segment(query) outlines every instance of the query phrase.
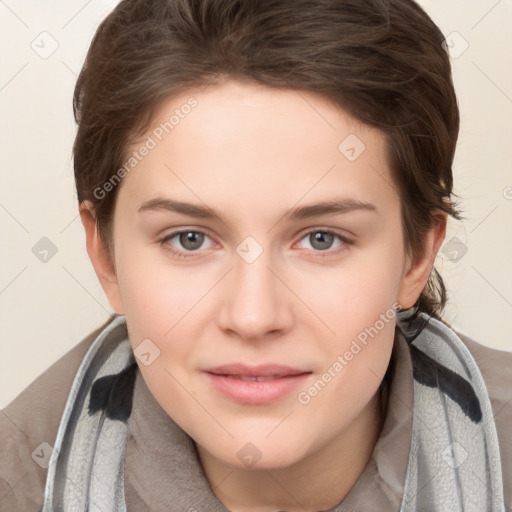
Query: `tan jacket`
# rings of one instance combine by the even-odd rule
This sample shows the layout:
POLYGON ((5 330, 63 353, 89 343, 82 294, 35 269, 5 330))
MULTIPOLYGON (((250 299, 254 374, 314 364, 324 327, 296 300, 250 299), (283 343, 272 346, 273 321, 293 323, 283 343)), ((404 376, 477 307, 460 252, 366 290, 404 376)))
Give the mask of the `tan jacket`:
MULTIPOLYGON (((125 493, 128 512, 148 511, 223 512, 227 510, 214 496, 205 478, 190 438, 173 422, 151 394, 139 372, 136 379, 132 413, 129 419, 130 438, 127 445, 125 461, 125 493)), ((42 509, 48 461, 71 385, 82 358, 105 324, 88 336, 49 368, 12 401, 0 414, 0 512, 38 512, 42 509)), ((413 379, 409 348, 403 343, 396 343, 393 351, 394 365, 391 380, 387 411, 382 431, 369 463, 350 492, 336 510, 351 512, 389 512, 398 510, 401 502, 411 435, 413 379)), ((458 333, 474 357, 483 375, 491 401, 499 440, 507 511, 512 510, 512 353, 490 349, 458 333)))

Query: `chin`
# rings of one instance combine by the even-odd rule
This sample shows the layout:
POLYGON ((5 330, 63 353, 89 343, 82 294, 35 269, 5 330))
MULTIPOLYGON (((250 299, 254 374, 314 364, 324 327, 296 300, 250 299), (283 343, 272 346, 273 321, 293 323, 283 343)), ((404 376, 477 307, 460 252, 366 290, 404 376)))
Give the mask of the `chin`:
POLYGON ((267 439, 251 441, 246 437, 244 440, 235 440, 231 443, 222 447, 216 446, 214 451, 208 451, 211 455, 225 464, 237 469, 250 471, 267 470, 276 470, 288 468, 299 462, 306 454, 304 445, 300 441, 290 443, 290 440, 281 439, 277 438, 271 441, 267 439))

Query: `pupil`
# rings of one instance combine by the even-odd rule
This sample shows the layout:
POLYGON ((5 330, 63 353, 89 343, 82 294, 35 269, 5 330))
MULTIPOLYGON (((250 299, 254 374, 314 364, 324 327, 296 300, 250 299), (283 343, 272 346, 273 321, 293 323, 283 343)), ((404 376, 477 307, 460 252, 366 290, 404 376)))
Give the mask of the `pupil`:
POLYGON ((185 249, 192 250, 199 248, 202 244, 204 235, 200 233, 190 232, 180 233, 180 242, 185 249))
POLYGON ((322 250, 328 249, 332 244, 334 235, 329 233, 321 232, 317 232, 310 235, 310 241, 312 246, 317 249, 322 250))

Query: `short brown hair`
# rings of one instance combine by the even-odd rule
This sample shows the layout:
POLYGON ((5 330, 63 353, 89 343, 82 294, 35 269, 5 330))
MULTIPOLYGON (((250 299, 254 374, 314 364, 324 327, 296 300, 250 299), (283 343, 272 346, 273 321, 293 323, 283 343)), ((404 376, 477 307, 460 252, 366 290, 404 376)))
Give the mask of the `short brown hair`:
MULTIPOLYGON (((74 144, 74 170, 79 203, 90 201, 94 207, 98 231, 113 261, 112 221, 118 187, 99 199, 95 193, 125 163, 128 145, 148 128, 159 104, 187 88, 216 83, 230 78, 276 87, 302 89, 320 94, 364 123, 378 128, 386 138, 394 184, 400 196, 404 240, 410 255, 421 252, 423 236, 436 220, 439 210, 460 219, 452 195, 452 166, 459 127, 459 114, 448 55, 443 46, 444 35, 426 13, 412 0, 123 0, 101 23, 93 39, 74 91, 74 112, 78 130, 74 144)), ((438 315, 446 303, 446 291, 441 277, 434 268, 417 304, 419 310, 438 315)))

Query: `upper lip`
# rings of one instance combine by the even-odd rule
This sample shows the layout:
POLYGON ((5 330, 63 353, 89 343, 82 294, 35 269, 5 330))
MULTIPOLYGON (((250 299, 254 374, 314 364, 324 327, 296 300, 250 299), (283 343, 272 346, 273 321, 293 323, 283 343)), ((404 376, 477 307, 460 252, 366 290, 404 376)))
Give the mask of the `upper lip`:
POLYGON ((282 365, 269 364, 265 364, 253 366, 249 366, 241 363, 235 363, 209 368, 203 371, 209 373, 219 375, 227 375, 245 377, 268 377, 272 376, 277 377, 282 377, 298 375, 311 372, 282 365))

